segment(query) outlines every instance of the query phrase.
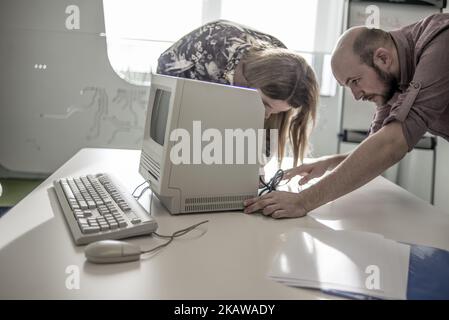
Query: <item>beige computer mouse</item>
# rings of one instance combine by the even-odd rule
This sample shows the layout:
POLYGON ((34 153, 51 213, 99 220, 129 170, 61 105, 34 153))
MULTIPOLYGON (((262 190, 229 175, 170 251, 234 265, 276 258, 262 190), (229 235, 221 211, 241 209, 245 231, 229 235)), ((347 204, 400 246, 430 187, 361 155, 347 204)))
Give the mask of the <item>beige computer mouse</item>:
POLYGON ((141 251, 140 247, 131 243, 122 241, 112 240, 103 240, 95 242, 88 245, 85 250, 85 255, 88 261, 94 263, 102 264, 113 263, 136 261, 140 259, 141 251))

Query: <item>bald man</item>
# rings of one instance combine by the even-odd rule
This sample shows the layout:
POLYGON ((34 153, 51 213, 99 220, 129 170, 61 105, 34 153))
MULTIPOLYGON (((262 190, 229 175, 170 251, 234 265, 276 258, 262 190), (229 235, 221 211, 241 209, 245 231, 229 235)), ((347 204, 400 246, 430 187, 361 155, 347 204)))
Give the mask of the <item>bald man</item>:
POLYGON ((332 171, 311 187, 299 193, 275 192, 245 202, 245 212, 250 213, 260 210, 265 214, 275 218, 304 216, 310 211, 322 205, 354 190, 365 184, 402 159, 415 145, 427 131, 449 140, 449 14, 435 14, 404 28, 390 32, 362 27, 356 27, 348 30, 340 38, 334 50, 331 61, 333 73, 340 85, 350 88, 356 100, 372 101, 377 106, 376 113, 372 122, 369 136, 351 154, 322 157, 312 164, 305 164, 286 171, 285 178, 301 175, 300 185, 311 179, 322 176, 327 170, 332 171))

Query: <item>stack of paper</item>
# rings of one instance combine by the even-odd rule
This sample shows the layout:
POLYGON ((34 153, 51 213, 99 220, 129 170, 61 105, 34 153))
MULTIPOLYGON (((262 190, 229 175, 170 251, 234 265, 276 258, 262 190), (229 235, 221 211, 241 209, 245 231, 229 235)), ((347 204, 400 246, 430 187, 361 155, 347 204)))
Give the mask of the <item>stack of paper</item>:
POLYGON ((282 245, 274 260, 269 277, 288 285, 320 289, 332 293, 357 298, 403 299, 407 298, 407 286, 410 251, 410 246, 387 239, 378 234, 353 231, 338 231, 326 229, 296 229, 282 236, 282 245))

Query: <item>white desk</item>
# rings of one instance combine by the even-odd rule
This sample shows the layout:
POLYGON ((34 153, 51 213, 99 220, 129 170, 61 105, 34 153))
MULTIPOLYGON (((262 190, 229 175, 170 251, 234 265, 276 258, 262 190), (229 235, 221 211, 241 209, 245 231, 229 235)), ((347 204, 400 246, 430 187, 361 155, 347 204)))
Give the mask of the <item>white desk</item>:
MULTIPOLYGON (((381 177, 349 195, 319 208, 304 218, 276 220, 258 215, 247 215, 237 212, 170 216, 155 197, 153 204, 153 213, 159 224, 158 233, 167 234, 208 218, 210 222, 173 243, 158 253, 138 262, 108 265, 96 265, 85 262, 84 248, 75 246, 52 188, 52 181, 60 177, 102 172, 113 172, 131 192, 135 186, 143 180, 138 173, 139 151, 99 149, 83 149, 58 170, 0 220, 0 298, 63 299, 119 298, 146 299, 303 299, 334 298, 317 291, 288 287, 268 279, 266 275, 278 246, 281 234, 295 227, 308 227, 359 230, 380 233, 391 239, 449 249, 449 216, 445 214, 381 177), (66 289, 66 268, 71 265, 79 266, 80 275, 80 290, 70 290, 66 289)), ((155 238, 146 237, 130 240, 148 248, 163 241, 155 238)))

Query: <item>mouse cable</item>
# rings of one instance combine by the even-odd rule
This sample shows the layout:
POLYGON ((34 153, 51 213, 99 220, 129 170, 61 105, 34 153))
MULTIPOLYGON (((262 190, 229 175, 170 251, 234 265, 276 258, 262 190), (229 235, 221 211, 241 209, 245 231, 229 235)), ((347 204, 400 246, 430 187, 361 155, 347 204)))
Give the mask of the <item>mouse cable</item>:
POLYGON ((269 193, 276 190, 276 188, 280 183, 282 180, 284 173, 283 169, 278 169, 276 173, 274 175, 268 182, 264 182, 260 176, 259 175, 259 179, 261 183, 264 187, 259 193, 259 196, 262 196, 264 194, 269 193))
POLYGON ((175 232, 171 235, 161 235, 155 232, 153 232, 154 235, 161 238, 166 238, 170 239, 166 242, 160 245, 148 250, 142 250, 141 253, 142 254, 153 252, 166 246, 171 243, 174 239, 174 238, 179 237, 186 234, 202 224, 209 222, 209 220, 205 220, 203 221, 195 224, 184 229, 179 230, 175 232))

